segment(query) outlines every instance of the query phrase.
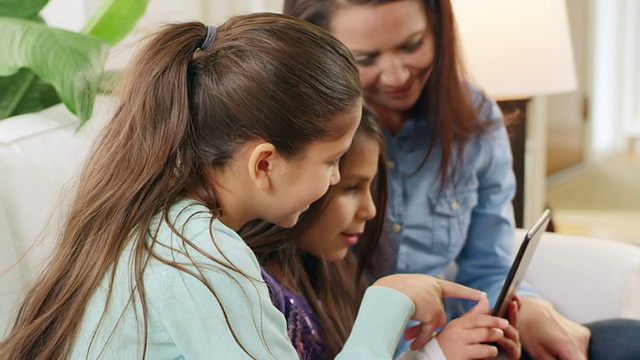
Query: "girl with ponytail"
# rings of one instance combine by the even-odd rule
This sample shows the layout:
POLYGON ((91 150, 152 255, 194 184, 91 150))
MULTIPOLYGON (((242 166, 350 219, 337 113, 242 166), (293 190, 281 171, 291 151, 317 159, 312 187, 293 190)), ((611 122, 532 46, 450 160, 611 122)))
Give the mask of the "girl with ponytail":
MULTIPOLYGON (((283 227, 293 227, 301 213, 339 180, 338 160, 348 149, 361 117, 362 95, 356 67, 348 50, 329 34, 305 22, 282 15, 254 14, 230 19, 217 29, 195 22, 168 25, 154 33, 135 57, 124 78, 116 111, 99 136, 81 173, 76 194, 52 259, 23 300, 10 333, 0 344, 0 359, 89 359, 264 358, 291 359, 298 358, 288 339, 283 315, 272 305, 255 255, 235 231, 247 222, 258 218, 283 227)), ((398 275, 382 279, 366 292, 360 313, 365 313, 339 356, 350 358, 389 358, 408 317, 425 322, 425 334, 430 333, 442 313, 441 294, 483 300, 482 293, 420 275, 398 275)))

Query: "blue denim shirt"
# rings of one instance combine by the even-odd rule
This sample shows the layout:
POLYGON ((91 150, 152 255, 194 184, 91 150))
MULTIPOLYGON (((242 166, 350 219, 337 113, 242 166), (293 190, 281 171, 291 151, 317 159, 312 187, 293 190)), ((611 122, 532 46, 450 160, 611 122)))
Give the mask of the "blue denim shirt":
MULTIPOLYGON (((497 104, 476 89, 472 89, 473 99, 482 122, 492 122, 491 126, 468 141, 464 148, 461 161, 455 172, 455 177, 448 180, 441 193, 438 170, 441 159, 441 149, 436 145, 425 164, 420 167, 427 152, 430 130, 428 119, 418 118, 408 121, 394 138, 386 131, 385 136, 387 145, 390 195, 387 216, 387 228, 391 241, 396 247, 396 273, 424 273, 438 277, 453 261, 457 266, 456 282, 487 292, 492 304, 496 301, 512 261, 514 230, 512 199, 515 193, 515 179, 512 169, 512 158, 508 136, 497 104)), ((525 284, 519 291, 519 295, 535 295, 533 289, 525 284)), ((457 152, 453 153, 448 173, 453 171, 457 152)))

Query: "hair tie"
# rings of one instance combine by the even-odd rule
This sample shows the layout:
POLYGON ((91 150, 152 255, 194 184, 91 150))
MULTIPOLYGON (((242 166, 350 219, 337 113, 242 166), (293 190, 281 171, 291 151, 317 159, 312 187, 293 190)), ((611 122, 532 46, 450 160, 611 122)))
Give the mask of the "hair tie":
POLYGON ((215 39, 217 33, 217 29, 216 27, 211 25, 207 25, 206 27, 207 29, 207 33, 203 42, 200 48, 202 51, 206 51, 208 49, 215 39))

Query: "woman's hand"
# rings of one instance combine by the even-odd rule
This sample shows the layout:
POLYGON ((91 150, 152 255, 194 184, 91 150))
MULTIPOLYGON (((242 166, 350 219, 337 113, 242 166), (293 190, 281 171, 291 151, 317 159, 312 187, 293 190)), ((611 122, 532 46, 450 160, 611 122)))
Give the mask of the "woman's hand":
POLYGON ((382 278, 376 281, 373 285, 387 287, 403 293, 415 304, 415 312, 411 319, 422 323, 406 329, 405 334, 405 340, 415 339, 411 345, 411 349, 415 350, 423 347, 433 336, 434 330, 446 324, 446 317, 442 301, 442 297, 449 297, 473 300, 478 302, 477 307, 488 308, 488 300, 485 293, 468 287, 427 275, 417 274, 394 274, 382 278))
POLYGON ((557 313, 551 304, 545 300, 528 297, 523 297, 518 321, 521 328, 521 337, 523 345, 531 357, 535 359, 560 359, 565 360, 588 359, 588 348, 591 334, 589 329, 568 319, 557 313))

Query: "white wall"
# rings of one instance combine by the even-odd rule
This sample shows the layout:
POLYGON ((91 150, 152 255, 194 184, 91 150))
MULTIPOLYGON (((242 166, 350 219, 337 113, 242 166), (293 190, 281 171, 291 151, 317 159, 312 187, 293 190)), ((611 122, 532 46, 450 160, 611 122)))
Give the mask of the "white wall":
POLYGON ((636 0, 591 0, 593 5, 592 20, 593 27, 592 36, 593 41, 592 68, 592 76, 590 86, 591 99, 590 110, 591 117, 590 142, 590 158, 599 158, 626 150, 630 138, 640 136, 640 43, 640 7, 636 0))
POLYGON ((599 0, 593 0, 592 25, 593 31, 592 35, 593 43, 591 91, 590 115, 591 124, 590 135, 590 156, 598 156, 608 153, 615 147, 616 135, 616 128, 619 128, 620 120, 620 110, 618 102, 620 95, 621 73, 617 58, 621 48, 621 42, 618 35, 620 30, 621 12, 621 1, 599 0))
POLYGON ((622 43, 621 47, 622 57, 622 69, 621 84, 622 88, 621 109, 622 131, 629 145, 633 144, 630 140, 634 139, 637 141, 640 137, 640 3, 636 0, 627 0, 624 4, 623 14, 622 43))
MULTIPOLYGON (((150 0, 145 13, 139 21, 134 29, 122 41, 111 48, 110 55, 107 65, 107 69, 115 69, 125 67, 139 44, 141 39, 160 24, 181 21, 197 20, 206 22, 205 0, 150 0)), ((102 1, 100 0, 85 0, 94 10, 102 1)), ((228 2, 218 0, 214 3, 223 5, 228 2)))
POLYGON ((204 11, 205 15, 204 20, 212 24, 216 25, 221 23, 230 16, 235 15, 254 12, 281 12, 282 6, 282 0, 224 0, 220 1, 204 1, 204 11))
POLYGON ((86 0, 50 0, 41 12, 42 16, 49 25, 72 31, 78 31, 83 27, 86 22, 85 12, 86 0))

